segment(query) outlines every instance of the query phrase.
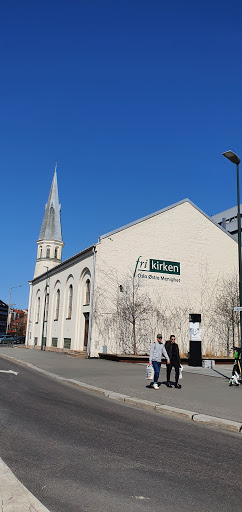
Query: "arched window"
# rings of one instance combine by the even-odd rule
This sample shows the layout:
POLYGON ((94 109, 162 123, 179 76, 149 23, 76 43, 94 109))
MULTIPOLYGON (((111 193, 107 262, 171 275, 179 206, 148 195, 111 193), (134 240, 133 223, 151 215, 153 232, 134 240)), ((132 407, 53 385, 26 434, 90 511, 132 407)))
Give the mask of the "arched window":
POLYGON ((42 258, 42 246, 40 246, 39 257, 42 258))
POLYGON ((60 291, 58 288, 56 295, 56 305, 55 316, 55 320, 58 320, 59 316, 59 312, 60 298, 60 291))
POLYGON ((89 278, 86 282, 85 298, 85 305, 91 304, 90 303, 90 281, 89 278))
POLYGON ((36 323, 40 322, 39 321, 40 307, 40 297, 38 297, 37 301, 36 316, 36 323))
POLYGON ((45 309, 45 316, 44 321, 46 321, 47 323, 48 318, 49 302, 49 295, 47 292, 46 296, 45 309))
POLYGON ((47 246, 46 251, 46 257, 49 258, 50 258, 50 248, 51 247, 47 246))
POLYGON ((58 247, 55 247, 55 259, 58 259, 58 247))
POLYGON ((71 319, 72 312, 72 308, 73 292, 73 286, 71 285, 69 286, 69 290, 68 307, 68 311, 67 318, 70 319, 71 319))

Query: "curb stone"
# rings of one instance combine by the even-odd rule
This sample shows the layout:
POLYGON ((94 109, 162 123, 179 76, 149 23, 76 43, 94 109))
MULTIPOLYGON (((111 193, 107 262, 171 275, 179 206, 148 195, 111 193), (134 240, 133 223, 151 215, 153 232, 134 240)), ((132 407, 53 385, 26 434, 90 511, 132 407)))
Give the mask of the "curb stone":
POLYGON ((124 400, 126 404, 132 405, 139 406, 139 407, 151 410, 155 410, 156 406, 160 405, 154 402, 142 399, 140 399, 133 397, 128 397, 124 400))
POLYGON ((107 394, 105 395, 109 398, 119 401, 124 401, 122 402, 126 401, 127 398, 131 398, 127 395, 126 395, 114 392, 110 392, 106 393, 107 394))
POLYGON ((59 375, 49 372, 24 361, 19 360, 13 356, 9 356, 5 355, 1 355, 2 358, 9 359, 30 367, 35 370, 62 381, 76 385, 83 389, 101 394, 107 397, 118 401, 122 401, 127 404, 156 411, 161 413, 163 412, 177 415, 191 420, 195 422, 202 423, 240 433, 242 433, 242 425, 241 423, 217 417, 207 415, 196 412, 178 408, 167 405, 163 405, 153 402, 132 397, 97 387, 72 379, 65 378, 59 375))
POLYGON ((174 407, 167 405, 160 405, 160 404, 156 406, 155 409, 157 412, 161 412, 174 414, 188 418, 191 420, 193 420, 196 415, 198 415, 200 414, 193 411, 186 410, 174 407))
POLYGON ((43 505, 40 502, 17 478, 3 461, 0 457, 0 474, 1 472, 0 491, 1 495, 0 502, 1 512, 49 512, 49 510, 43 505))
MULTIPOLYGON (((71 383, 72 383, 84 389, 108 396, 107 393, 111 393, 110 392, 104 389, 91 385, 72 379, 65 378, 65 381, 71 383)), ((52 373, 51 375, 53 375, 52 373)))
POLYGON ((211 416, 203 414, 195 414, 194 418, 193 416, 193 421, 198 422, 209 424, 209 425, 220 426, 229 430, 234 431, 241 433, 242 429, 242 425, 241 423, 216 417, 211 416))

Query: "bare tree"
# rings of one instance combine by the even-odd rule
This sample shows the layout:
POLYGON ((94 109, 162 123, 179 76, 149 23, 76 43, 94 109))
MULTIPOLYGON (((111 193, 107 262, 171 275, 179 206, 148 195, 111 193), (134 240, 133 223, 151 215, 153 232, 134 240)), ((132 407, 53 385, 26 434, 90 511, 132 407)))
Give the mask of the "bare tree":
POLYGON ((147 288, 144 292, 141 282, 138 278, 133 276, 131 271, 122 281, 122 285, 120 285, 118 298, 117 299, 117 310, 118 316, 121 322, 122 323, 131 325, 132 331, 132 342, 133 354, 137 356, 137 326, 140 330, 142 332, 153 309, 150 298, 147 293, 147 288))
POLYGON ((230 339, 232 338, 231 348, 236 344, 236 335, 238 338, 238 344, 240 339, 240 322, 239 313, 234 311, 234 307, 239 305, 239 286, 237 273, 233 275, 222 279, 219 285, 214 305, 213 316, 217 325, 217 329, 221 336, 223 342, 227 349, 227 355, 229 355, 230 349, 230 339))
POLYGON ((98 335, 105 339, 109 346, 109 350, 116 353, 132 354, 143 353, 147 353, 147 346, 152 336, 151 334, 154 330, 153 324, 157 319, 155 313, 155 307, 149 296, 147 287, 138 278, 134 276, 131 270, 119 278, 113 273, 103 271, 102 287, 96 288, 94 298, 93 319, 98 335))

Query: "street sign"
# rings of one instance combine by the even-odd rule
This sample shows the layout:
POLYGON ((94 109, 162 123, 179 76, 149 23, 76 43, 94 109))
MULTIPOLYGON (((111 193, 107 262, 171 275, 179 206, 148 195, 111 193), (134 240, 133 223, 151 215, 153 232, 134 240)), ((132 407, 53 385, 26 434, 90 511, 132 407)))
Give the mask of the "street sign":
POLYGON ((242 307, 234 307, 234 309, 233 307, 234 311, 238 312, 242 311, 242 307))

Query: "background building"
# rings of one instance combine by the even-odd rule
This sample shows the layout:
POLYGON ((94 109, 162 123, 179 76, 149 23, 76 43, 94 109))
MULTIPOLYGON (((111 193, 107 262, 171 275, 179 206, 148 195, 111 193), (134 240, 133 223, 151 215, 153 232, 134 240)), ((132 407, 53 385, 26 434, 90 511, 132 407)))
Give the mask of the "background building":
MULTIPOLYGON (((237 242, 238 240, 238 233, 237 216, 238 208, 239 207, 235 206, 223 212, 222 212, 212 216, 211 215, 211 219, 216 223, 223 227, 226 230, 234 237, 237 242)), ((240 205, 241 216, 242 218, 242 205, 240 205)))
POLYGON ((28 312, 27 310, 11 309, 9 313, 8 329, 8 333, 18 336, 25 336, 26 334, 27 320, 28 312))
POLYGON ((0 335, 6 334, 7 325, 8 313, 8 305, 4 303, 4 302, 0 300, 0 335))

